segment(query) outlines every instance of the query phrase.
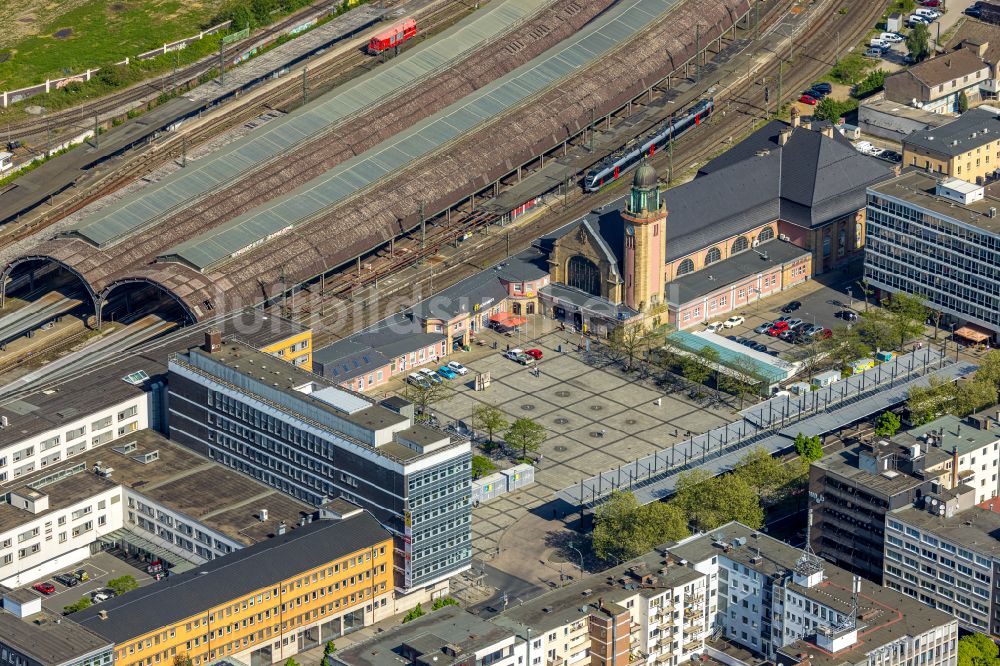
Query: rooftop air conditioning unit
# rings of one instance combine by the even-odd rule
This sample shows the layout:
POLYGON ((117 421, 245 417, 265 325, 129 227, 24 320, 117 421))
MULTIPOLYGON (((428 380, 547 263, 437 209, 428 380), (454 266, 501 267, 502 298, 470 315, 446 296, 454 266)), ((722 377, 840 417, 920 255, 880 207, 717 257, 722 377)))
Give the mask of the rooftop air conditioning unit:
POLYGON ((790 241, 790 237, 788 235, 784 234, 779 234, 779 240, 784 242, 788 242, 790 241))

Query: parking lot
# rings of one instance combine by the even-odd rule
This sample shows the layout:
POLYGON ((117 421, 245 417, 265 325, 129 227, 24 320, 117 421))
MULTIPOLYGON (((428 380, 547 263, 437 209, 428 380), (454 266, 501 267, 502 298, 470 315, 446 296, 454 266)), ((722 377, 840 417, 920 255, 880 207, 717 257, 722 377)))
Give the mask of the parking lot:
POLYGON ((64 607, 76 602, 85 596, 90 598, 91 592, 107 587, 108 580, 127 575, 133 576, 141 587, 153 582, 153 578, 145 572, 106 552, 100 552, 77 564, 44 578, 28 582, 25 587, 42 599, 43 607, 53 612, 61 613, 64 607), (54 576, 65 572, 73 572, 81 569, 86 570, 90 579, 74 586, 68 587, 56 581, 54 576), (34 589, 33 584, 49 581, 55 588, 55 593, 46 595, 34 589))
MULTIPOLYGON (((815 282, 806 290, 793 290, 784 298, 776 296, 733 313, 745 317, 744 323, 730 329, 719 329, 719 335, 741 337, 763 344, 769 352, 776 352, 782 359, 795 360, 796 353, 803 353, 801 347, 763 333, 757 333, 753 330, 761 324, 773 321, 784 314, 780 309, 793 300, 801 303, 799 308, 787 316, 799 319, 806 323, 833 329, 848 323, 834 315, 839 311, 849 310, 859 313, 865 309, 864 301, 858 299, 861 294, 857 281, 860 276, 856 267, 847 273, 836 273, 834 279, 822 278, 822 282, 815 282)), ((725 318, 721 317, 714 321, 722 322, 725 318)))

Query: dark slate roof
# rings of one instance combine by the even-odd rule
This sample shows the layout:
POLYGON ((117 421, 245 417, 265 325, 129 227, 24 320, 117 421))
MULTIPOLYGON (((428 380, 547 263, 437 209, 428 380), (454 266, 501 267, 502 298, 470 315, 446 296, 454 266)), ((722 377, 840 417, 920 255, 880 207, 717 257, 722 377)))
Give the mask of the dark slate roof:
POLYGON ((976 108, 968 111, 951 122, 936 128, 914 132, 903 139, 903 146, 915 146, 953 157, 964 153, 993 141, 1000 137, 1000 116, 993 112, 983 108, 976 108))
POLYGON ((429 346, 447 338, 443 333, 426 333, 418 322, 406 312, 390 317, 349 337, 315 351, 313 357, 314 368, 326 378, 339 382, 346 381, 373 371, 391 363, 392 359, 429 346))
POLYGON ((507 292, 494 271, 486 270, 477 273, 428 298, 414 306, 412 310, 420 319, 438 319, 449 320, 463 313, 472 312, 477 304, 487 308, 507 297, 507 292))
POLYGON ((678 278, 668 284, 667 291, 670 302, 679 305, 689 302, 739 280, 782 265, 800 257, 809 255, 810 251, 789 243, 777 240, 762 243, 755 251, 748 250, 713 264, 701 270, 678 278), (767 259, 763 258, 762 254, 767 254, 767 259))
POLYGON ((74 620, 96 634, 116 643, 125 642, 135 637, 175 623, 258 589, 266 588, 359 550, 373 546, 389 537, 388 531, 369 513, 364 512, 340 521, 320 520, 205 563, 191 571, 174 576, 74 614, 74 620), (98 614, 105 610, 109 617, 103 621, 98 614))
POLYGON ((509 282, 520 282, 537 280, 549 274, 548 255, 536 247, 532 247, 505 260, 495 268, 499 277, 509 282))
POLYGON ((539 290, 539 292, 557 301, 561 305, 573 311, 578 309, 609 318, 626 320, 639 313, 625 304, 616 304, 602 297, 596 296, 576 288, 561 284, 552 283, 539 290))

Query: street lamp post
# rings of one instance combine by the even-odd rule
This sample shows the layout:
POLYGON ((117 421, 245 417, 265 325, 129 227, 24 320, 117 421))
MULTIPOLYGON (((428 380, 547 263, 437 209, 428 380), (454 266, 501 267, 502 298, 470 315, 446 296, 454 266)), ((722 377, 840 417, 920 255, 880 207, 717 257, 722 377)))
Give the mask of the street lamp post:
POLYGON ((852 286, 846 286, 846 291, 849 297, 850 301, 849 308, 853 310, 853 290, 852 286))
POLYGON ((579 555, 580 559, 580 563, 581 577, 585 574, 585 570, 583 564, 584 562, 582 553, 579 549, 574 546, 570 545, 569 548, 574 551, 579 555))

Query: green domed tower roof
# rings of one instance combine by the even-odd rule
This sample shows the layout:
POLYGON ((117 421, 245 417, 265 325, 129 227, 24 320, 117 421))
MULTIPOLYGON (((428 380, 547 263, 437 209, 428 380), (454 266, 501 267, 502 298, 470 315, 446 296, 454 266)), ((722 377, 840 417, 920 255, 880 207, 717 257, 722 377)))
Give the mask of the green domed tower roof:
POLYGON ((626 207, 626 211, 636 216, 657 211, 661 206, 658 184, 659 179, 656 170, 644 159, 636 171, 631 188, 631 193, 626 207))

